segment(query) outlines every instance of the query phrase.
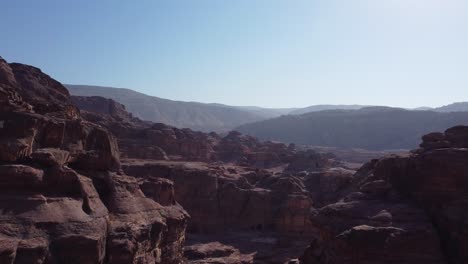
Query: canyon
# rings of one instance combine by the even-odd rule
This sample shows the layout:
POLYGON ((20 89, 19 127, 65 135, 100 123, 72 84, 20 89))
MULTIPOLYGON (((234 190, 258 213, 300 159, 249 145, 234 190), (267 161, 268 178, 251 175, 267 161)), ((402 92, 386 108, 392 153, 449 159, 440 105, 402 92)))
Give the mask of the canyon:
POLYGON ((72 96, 65 87, 37 68, 0 60, 0 263, 159 263, 163 264, 254 263, 351 263, 467 263, 468 225, 466 218, 468 205, 468 127, 458 126, 423 136, 420 147, 410 152, 387 156, 367 162, 358 169, 336 155, 272 141, 261 141, 254 137, 234 131, 223 134, 200 132, 142 120, 129 113, 123 105, 113 100, 97 96, 72 96))

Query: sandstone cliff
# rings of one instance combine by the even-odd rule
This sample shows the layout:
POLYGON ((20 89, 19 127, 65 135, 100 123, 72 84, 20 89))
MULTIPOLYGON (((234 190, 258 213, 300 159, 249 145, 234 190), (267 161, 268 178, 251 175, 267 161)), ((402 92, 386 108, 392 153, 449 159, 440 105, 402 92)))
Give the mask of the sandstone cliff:
POLYGON ((310 219, 320 232, 302 258, 303 263, 468 263, 467 247, 468 243, 466 215, 468 211, 468 127, 458 126, 449 129, 442 133, 434 133, 424 136, 421 148, 407 155, 392 156, 370 162, 356 174, 350 187, 339 201, 318 209, 310 219))
POLYGON ((0 251, 0 263, 181 263, 186 223, 189 215, 174 201, 158 203, 151 195, 145 194, 145 186, 149 184, 156 187, 172 188, 172 183, 154 178, 142 182, 121 172, 118 145, 115 137, 100 125, 82 119, 79 110, 71 103, 68 91, 59 83, 36 68, 20 64, 9 64, 0 58, 0 251))

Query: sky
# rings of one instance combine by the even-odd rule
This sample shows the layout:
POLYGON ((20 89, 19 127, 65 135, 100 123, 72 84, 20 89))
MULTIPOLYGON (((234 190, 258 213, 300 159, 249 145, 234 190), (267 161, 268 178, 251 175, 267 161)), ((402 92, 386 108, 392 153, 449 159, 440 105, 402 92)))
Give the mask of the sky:
POLYGON ((36 66, 62 83, 96 85, 128 88, 151 95, 174 100, 270 107, 302 107, 318 104, 350 104, 383 105, 403 107, 436 106, 468 100, 468 1, 464 0, 142 0, 135 1, 95 0, 66 1, 59 0, 16 0, 2 2, 0 21, 0 56, 11 62, 19 62, 36 66))

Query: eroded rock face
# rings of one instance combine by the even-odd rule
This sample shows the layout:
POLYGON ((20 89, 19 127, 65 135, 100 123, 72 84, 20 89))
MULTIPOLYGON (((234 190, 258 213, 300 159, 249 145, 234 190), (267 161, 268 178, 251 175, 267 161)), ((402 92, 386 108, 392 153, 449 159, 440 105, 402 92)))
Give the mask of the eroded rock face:
MULTIPOLYGON (((101 118, 105 119, 106 118, 118 122, 138 122, 138 120, 132 116, 129 112, 126 111, 125 106, 112 100, 97 96, 86 97, 78 96, 71 96, 70 98, 71 102, 77 106, 81 110, 97 114, 101 114, 101 118)), ((91 115, 89 118, 93 118, 91 115)))
MULTIPOLYGON (((22 100, 18 90, 16 80, 12 69, 8 63, 4 59, 0 57, 0 112, 17 110, 28 111, 28 112, 32 110, 32 106, 22 100)), ((0 127, 2 124, 0 121, 0 127)))
POLYGON ((243 254, 236 248, 232 246, 225 245, 221 243, 217 242, 212 242, 203 244, 201 243, 188 246, 185 249, 185 255, 188 260, 187 263, 192 264, 208 264, 212 263, 229 264, 249 264, 254 263, 254 259, 252 254, 243 254))
POLYGON ((468 242, 466 216, 468 209, 468 150, 468 127, 459 126, 449 129, 444 133, 434 133, 424 136, 421 148, 408 155, 392 156, 373 161, 362 168, 356 175, 340 201, 320 208, 312 218, 313 223, 322 231, 302 257, 302 263, 466 263, 468 259, 467 248, 468 242))
POLYGON ((179 129, 162 124, 155 124, 143 121, 134 117, 126 111, 124 106, 112 100, 99 97, 81 97, 73 96, 72 101, 82 110, 82 115, 86 120, 97 123, 112 131, 117 138, 119 147, 123 158, 167 160, 197 160, 208 161, 212 159, 213 150, 212 146, 217 139, 216 133, 211 135, 193 131, 189 129, 179 129))
POLYGON ((468 224, 466 220, 466 213, 468 209, 468 148, 468 127, 464 126, 449 128, 437 142, 448 142, 448 145, 428 146, 425 141, 417 152, 406 159, 391 158, 383 161, 381 165, 377 167, 375 173, 387 179, 397 189, 407 197, 421 205, 428 213, 439 233, 444 251, 450 263, 464 263, 468 261, 468 252, 466 251, 468 243, 468 224))
POLYGON ((176 199, 191 215, 189 230, 196 233, 211 233, 229 231, 248 231, 255 232, 272 231, 291 235, 306 236, 312 235, 316 230, 310 219, 314 202, 312 197, 320 197, 321 201, 328 199, 334 201, 332 195, 324 195, 321 189, 339 192, 345 184, 349 183, 352 173, 345 170, 316 172, 293 176, 294 175, 278 173, 246 167, 224 165, 220 166, 199 162, 185 162, 163 161, 123 160, 122 167, 125 173, 145 181, 154 177, 168 179, 174 182, 175 195, 176 199), (317 177, 322 177, 317 186, 308 188, 307 184, 317 177))
POLYGON ((0 59, 0 263, 166 263, 173 264, 182 262, 183 246, 188 215, 174 200, 171 182, 151 178, 141 182, 121 172, 118 144, 114 136, 101 126, 92 122, 82 120, 78 110, 70 104, 68 91, 60 84, 34 67, 18 64, 9 64, 0 59), (148 186, 155 187, 148 191, 148 186))

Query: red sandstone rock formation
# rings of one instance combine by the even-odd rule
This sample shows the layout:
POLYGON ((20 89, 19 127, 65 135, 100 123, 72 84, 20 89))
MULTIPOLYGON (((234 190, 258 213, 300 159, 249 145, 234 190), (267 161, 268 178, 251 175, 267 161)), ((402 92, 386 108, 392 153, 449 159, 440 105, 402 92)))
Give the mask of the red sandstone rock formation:
POLYGON ((203 244, 201 243, 188 246, 184 250, 186 258, 188 259, 187 264, 208 264, 212 263, 233 264, 249 264, 254 263, 254 259, 253 254, 243 254, 236 248, 232 246, 225 245, 218 242, 212 242, 203 244))
MULTIPOLYGON (((121 104, 99 97, 71 97, 63 86, 35 68, 19 64, 8 64, 0 58, 0 263, 181 263, 188 215, 178 202, 193 216, 189 224, 190 231, 202 233, 235 232, 248 232, 249 237, 262 232, 272 232, 283 240, 269 250, 283 246, 285 253, 291 252, 286 245, 293 240, 309 239, 313 242, 302 257, 302 263, 467 263, 468 227, 466 223, 468 179, 468 127, 453 127, 444 133, 434 133, 424 136, 421 148, 407 155, 393 156, 373 161, 363 166, 357 173, 339 166, 334 157, 310 151, 298 151, 295 147, 273 142, 260 142, 254 138, 233 131, 224 137, 213 133, 208 134, 141 121, 128 113, 121 104)), ((187 247, 185 253, 191 263, 255 263, 258 259, 235 248, 217 243, 202 243, 187 247)))
POLYGON ((321 233, 301 258, 303 263, 466 263, 468 259, 467 249, 468 241, 466 215, 468 211, 468 127, 460 126, 448 129, 445 133, 434 133, 424 136, 421 148, 408 155, 393 156, 373 161, 365 166, 356 174, 350 187, 342 200, 319 209, 312 220, 321 233))
MULTIPOLYGON (((220 233, 228 231, 251 232, 277 232, 277 234, 292 235, 304 238, 313 235, 316 231, 310 220, 311 209, 315 199, 318 205, 336 201, 339 193, 351 180, 353 172, 345 169, 328 169, 337 163, 329 156, 310 151, 296 151, 295 147, 273 142, 262 142, 234 131, 223 137, 213 133, 205 134, 185 129, 179 129, 160 124, 133 123, 129 116, 115 120, 108 109, 123 108, 109 105, 117 103, 106 99, 79 97, 78 106, 92 112, 83 112, 87 119, 95 120, 116 133, 123 156, 130 159, 125 159, 122 167, 125 173, 134 177, 140 182, 145 182, 155 177, 175 182, 175 198, 191 215, 189 230, 193 233, 220 233), (147 150, 156 147, 161 150, 162 155, 147 150), (271 169, 282 167, 278 170, 261 170, 260 168, 271 169), (280 172, 287 167, 287 173, 280 172), (166 161, 170 159, 177 161, 166 161)), ((166 195, 162 202, 159 195, 153 196, 152 188, 159 190, 161 185, 145 184, 144 193, 163 203, 173 200, 172 194, 166 195)), ((208 260, 195 260, 201 263, 208 260)))
POLYGON ((272 142, 262 142, 235 132, 223 137, 213 133, 207 134, 142 121, 129 114, 121 104, 99 97, 71 97, 60 84, 33 67, 18 64, 10 65, 2 60, 0 92, 5 94, 0 115, 0 170, 4 176, 1 186, 5 191, 1 208, 12 211, 0 226, 0 259, 9 264, 26 257, 23 248, 33 248, 39 253, 31 259, 45 262, 98 263, 178 263, 181 258, 187 215, 175 200, 181 201, 193 213, 192 230, 215 232, 222 230, 275 231, 287 234, 311 234, 310 210, 312 201, 302 178, 258 169, 286 166, 297 158, 296 165, 290 167, 289 171, 323 169, 330 164, 324 156, 296 151, 294 147, 272 142), (209 163, 138 161, 126 160, 123 169, 132 176, 122 174, 119 156, 138 159, 200 161, 209 163), (213 167, 209 162, 234 164, 213 167), (6 190, 14 190, 15 197, 12 201, 11 194, 6 190), (22 219, 23 209, 30 218, 22 219))
POLYGON ((34 67, 18 64, 8 64, 0 58, 0 251, 0 263, 181 263, 187 214, 172 198, 172 182, 151 177, 142 182, 121 173, 118 146, 114 136, 101 126, 81 119, 79 112, 70 102, 68 91, 60 84, 34 67), (148 186, 155 186, 148 191, 148 186), (160 192, 156 193, 158 185, 160 192))
POLYGON ((320 172, 303 173, 295 175, 278 173, 274 175, 271 171, 231 165, 211 165, 200 162, 188 162, 133 160, 123 160, 122 168, 126 174, 143 180, 153 177, 169 179, 175 183, 175 198, 192 216, 188 227, 191 232, 211 233, 229 231, 251 231, 255 232, 270 231, 291 235, 308 236, 315 234, 316 230, 310 219, 315 197, 320 204, 327 202, 336 202, 338 198, 338 193, 350 184, 353 172, 345 169, 326 169, 320 172))
POLYGON ((167 160, 198 160, 207 161, 211 160, 213 151, 212 147, 218 136, 215 134, 207 134, 193 131, 189 129, 179 129, 162 124, 155 124, 150 122, 146 122, 134 117, 126 111, 124 106, 110 99, 106 99, 101 97, 85 97, 73 96, 72 100, 82 111, 82 115, 85 119, 99 124, 109 129, 117 138, 122 158, 144 159, 167 160))

